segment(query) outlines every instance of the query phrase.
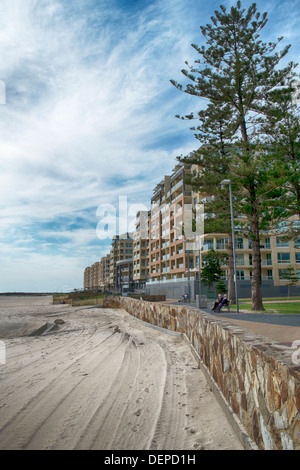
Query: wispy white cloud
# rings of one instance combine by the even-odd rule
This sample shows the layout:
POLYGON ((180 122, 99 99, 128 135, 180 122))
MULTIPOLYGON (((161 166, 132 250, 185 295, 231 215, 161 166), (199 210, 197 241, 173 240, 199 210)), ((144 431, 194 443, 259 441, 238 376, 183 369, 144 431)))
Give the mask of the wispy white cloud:
MULTIPOLYGON (((26 20, 27 38, 24 45, 25 53, 17 55, 15 64, 11 64, 10 70, 14 71, 20 62, 27 62, 29 80, 20 75, 13 80, 14 105, 4 111, 4 126, 8 120, 15 122, 10 128, 6 148, 14 142, 14 148, 7 157, 10 172, 12 162, 20 170, 14 174, 15 188, 11 187, 15 196, 20 194, 23 201, 24 193, 32 198, 37 194, 51 195, 50 204, 62 193, 73 194, 75 181, 78 185, 78 196, 82 187, 89 193, 89 181, 95 179, 91 194, 95 194, 95 184, 105 184, 106 178, 122 173, 124 177, 132 176, 135 165, 146 174, 152 171, 155 157, 142 158, 143 146, 158 133, 161 139, 171 130, 161 125, 165 112, 165 105, 158 100, 169 87, 168 76, 161 66, 163 59, 169 59, 163 37, 168 31, 162 18, 148 22, 142 17, 136 29, 123 31, 109 54, 106 48, 111 41, 106 28, 104 37, 99 30, 98 47, 105 51, 96 61, 86 63, 90 53, 90 44, 83 33, 75 38, 82 25, 82 18, 77 18, 65 30, 65 18, 59 15, 50 25, 51 29, 43 30, 29 19, 37 7, 37 2, 25 2, 22 15, 26 20), (151 112, 146 111, 156 99, 159 107, 151 112), (142 43, 147 34, 154 36, 149 43, 142 43), (27 102, 28 96, 32 102, 27 102)), ((46 22, 44 17, 57 15, 61 10, 57 2, 44 10, 38 9, 36 15, 46 22)))

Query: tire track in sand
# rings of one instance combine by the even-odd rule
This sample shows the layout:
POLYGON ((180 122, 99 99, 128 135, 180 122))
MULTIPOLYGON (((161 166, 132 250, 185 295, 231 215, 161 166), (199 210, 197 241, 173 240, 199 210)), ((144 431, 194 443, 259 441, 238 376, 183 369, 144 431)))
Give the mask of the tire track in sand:
MULTIPOLYGON (((76 390, 76 386, 88 376, 83 376, 85 370, 89 370, 89 374, 97 373, 97 368, 101 373, 106 370, 105 365, 109 359, 113 358, 113 351, 119 352, 122 339, 109 329, 111 340, 108 347, 107 341, 109 337, 106 336, 100 344, 101 348, 95 347, 86 349, 86 344, 84 344, 83 351, 71 349, 68 354, 73 358, 67 360, 55 369, 53 369, 51 359, 51 351, 48 351, 47 364, 44 364, 39 367, 39 373, 35 379, 27 378, 28 386, 24 381, 25 387, 15 389, 10 395, 5 415, 7 419, 2 419, 0 435, 1 448, 24 448, 30 440, 29 430, 33 429, 32 434, 34 435, 37 431, 53 412, 64 403, 65 398, 69 396, 71 392, 76 390), (18 429, 17 436, 15 430, 18 429)), ((41 346, 47 343, 44 339, 50 340, 44 337, 41 346)), ((54 349, 54 354, 56 357, 56 352, 54 349)), ((108 371, 108 375, 112 372, 108 371)))

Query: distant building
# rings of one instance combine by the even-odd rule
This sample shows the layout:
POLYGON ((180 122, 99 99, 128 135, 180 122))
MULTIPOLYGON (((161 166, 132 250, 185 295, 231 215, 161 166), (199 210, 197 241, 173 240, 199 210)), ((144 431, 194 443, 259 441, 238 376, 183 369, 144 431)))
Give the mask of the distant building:
POLYGON ((106 255, 106 256, 101 258, 100 263, 99 271, 100 271, 99 275, 100 279, 100 287, 103 289, 107 289, 109 285, 110 269, 110 255, 106 255))
POLYGON ((84 281, 83 285, 85 290, 89 290, 91 288, 91 284, 90 275, 91 269, 90 267, 86 267, 84 273, 84 281))
POLYGON ((84 274, 84 289, 89 290, 100 290, 101 286, 100 273, 100 262, 96 262, 91 266, 86 268, 84 274))
POLYGON ((132 287, 132 275, 133 267, 132 269, 133 262, 132 258, 133 254, 133 239, 131 234, 127 233, 120 236, 116 234, 113 238, 110 253, 110 270, 109 283, 110 289, 114 290, 118 290, 122 288, 124 290, 129 290, 129 286, 132 287))
POLYGON ((177 164, 170 176, 166 176, 154 189, 151 201, 150 250, 150 266, 151 288, 158 284, 161 291, 162 284, 179 283, 187 279, 187 271, 188 267, 192 270, 194 261, 192 254, 187 255, 185 239, 183 233, 183 226, 185 206, 192 203, 192 194, 191 187, 186 184, 186 176, 191 172, 191 165, 185 164, 177 164))
POLYGON ((149 280, 149 259, 150 255, 149 251, 150 243, 149 239, 150 221, 150 211, 139 211, 136 216, 136 229, 133 235, 133 284, 134 290, 144 290, 146 282, 149 280))

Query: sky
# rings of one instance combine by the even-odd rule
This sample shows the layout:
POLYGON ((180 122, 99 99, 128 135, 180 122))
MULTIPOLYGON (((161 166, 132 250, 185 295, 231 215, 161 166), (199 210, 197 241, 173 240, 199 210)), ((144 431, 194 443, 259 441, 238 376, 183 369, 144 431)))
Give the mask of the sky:
MULTIPOLYGON (((198 147, 189 123, 175 118, 201 108, 200 99, 180 92, 170 82, 171 78, 183 84, 184 78, 181 72, 187 60, 191 65, 198 57, 191 44, 205 44, 199 26, 209 23, 214 11, 222 4, 229 8, 235 1, 172 0, 0 0, 0 266, 0 292, 62 292, 82 288, 84 269, 110 252, 111 240, 99 228, 108 209, 119 214, 119 201, 126 202, 131 225, 135 211, 149 208, 154 186, 175 167, 177 155, 186 155, 198 147)), ((298 0, 257 0, 259 12, 267 11, 269 20, 261 37, 274 42, 280 36, 285 36, 278 50, 291 43, 288 59, 299 63, 300 39, 300 4, 298 0)), ((242 1, 246 9, 253 1, 242 1)))

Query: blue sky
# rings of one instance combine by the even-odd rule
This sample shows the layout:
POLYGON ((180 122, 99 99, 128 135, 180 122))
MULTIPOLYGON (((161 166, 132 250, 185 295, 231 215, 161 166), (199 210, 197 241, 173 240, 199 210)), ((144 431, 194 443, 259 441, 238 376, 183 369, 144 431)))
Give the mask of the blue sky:
MULTIPOLYGON (((203 41, 199 26, 208 23, 214 10, 222 3, 229 8, 235 1, 178 0, 28 0, 0 0, 0 78, 6 87, 5 104, 0 104, 0 291, 63 291, 82 287, 84 268, 108 253, 111 241, 98 239, 99 208, 108 203, 117 209, 120 196, 127 197, 128 207, 149 207, 153 188, 164 174, 170 174, 176 162, 176 156, 188 153, 198 147, 188 123, 175 119, 175 114, 186 114, 201 108, 198 99, 181 93, 170 84, 170 78, 183 83, 182 69, 186 60, 191 63, 198 58, 190 43, 201 45, 203 41)), ((300 6, 297 0, 271 1, 257 2, 259 12, 268 11, 269 21, 263 32, 265 39, 273 41, 280 36, 285 37, 280 49, 286 44, 292 44, 288 59, 298 62, 300 46, 299 20, 300 6)), ((253 2, 245 1, 244 8, 253 2)))

